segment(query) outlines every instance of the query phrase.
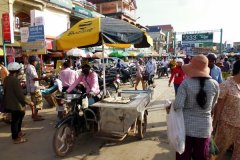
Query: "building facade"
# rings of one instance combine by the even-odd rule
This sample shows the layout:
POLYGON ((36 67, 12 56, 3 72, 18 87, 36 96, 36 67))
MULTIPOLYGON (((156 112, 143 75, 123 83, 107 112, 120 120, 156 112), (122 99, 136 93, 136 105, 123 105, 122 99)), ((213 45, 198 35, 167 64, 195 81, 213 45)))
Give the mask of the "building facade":
POLYGON ((159 26, 147 26, 148 30, 147 31, 149 35, 150 35, 153 40, 153 48, 158 54, 162 55, 163 53, 164 48, 166 44, 166 35, 164 34, 159 26))
MULTIPOLYGON (((6 0, 1 2, 0 10, 1 18, 4 13, 9 13, 10 17, 11 30, 15 39, 10 44, 6 44, 7 48, 6 52, 8 56, 12 55, 16 57, 21 51, 22 46, 21 39, 21 28, 40 25, 44 25, 44 34, 46 42, 46 49, 50 50, 54 49, 53 48, 51 41, 82 19, 102 16, 104 16, 96 12, 96 5, 86 1, 78 0, 73 0, 75 1, 69 0, 6 0)), ((2 37, 2 29, 0 32, 0 48, 2 48, 3 41, 2 37)), ((3 24, 0 24, 1 29, 3 24)))
POLYGON ((165 38, 166 41, 166 45, 165 48, 167 52, 172 53, 174 52, 174 29, 172 25, 170 24, 166 24, 168 25, 159 25, 159 26, 164 34, 167 36, 165 36, 166 40, 165 38))
POLYGON ((234 50, 237 50, 235 51, 240 52, 240 42, 233 42, 233 46, 234 50))
POLYGON ((128 22, 142 29, 146 30, 146 28, 137 22, 137 19, 141 18, 136 16, 137 5, 135 0, 86 0, 94 4, 96 4, 97 10, 100 13, 106 16, 114 18, 123 20, 128 22))

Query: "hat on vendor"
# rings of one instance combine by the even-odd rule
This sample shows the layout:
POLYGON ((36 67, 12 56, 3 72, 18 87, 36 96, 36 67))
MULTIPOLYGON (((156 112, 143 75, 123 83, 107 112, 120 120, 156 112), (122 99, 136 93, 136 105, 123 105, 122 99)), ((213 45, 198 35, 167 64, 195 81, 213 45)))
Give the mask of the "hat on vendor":
POLYGON ((81 68, 91 68, 91 67, 88 60, 83 60, 82 63, 81 68))
POLYGON ((182 66, 182 68, 186 75, 190 77, 210 77, 210 70, 208 66, 208 58, 202 54, 198 55, 197 55, 193 57, 190 63, 182 66))

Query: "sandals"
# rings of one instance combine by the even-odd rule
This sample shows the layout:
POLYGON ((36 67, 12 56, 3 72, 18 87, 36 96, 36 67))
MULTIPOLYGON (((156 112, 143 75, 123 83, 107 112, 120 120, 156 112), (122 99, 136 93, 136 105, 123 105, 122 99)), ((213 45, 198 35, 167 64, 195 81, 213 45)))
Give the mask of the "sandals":
POLYGON ((19 132, 18 137, 23 137, 27 134, 25 132, 19 132))
POLYGON ((13 141, 14 144, 18 144, 27 142, 27 139, 20 137, 18 138, 13 141))

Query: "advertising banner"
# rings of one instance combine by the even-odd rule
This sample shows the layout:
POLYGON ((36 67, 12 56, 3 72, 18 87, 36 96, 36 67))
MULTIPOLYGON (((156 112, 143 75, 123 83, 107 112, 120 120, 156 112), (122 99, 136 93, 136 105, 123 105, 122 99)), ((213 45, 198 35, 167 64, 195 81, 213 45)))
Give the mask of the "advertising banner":
POLYGON ((44 27, 43 25, 39 25, 39 26, 26 27, 20 28, 21 38, 21 42, 23 54, 46 54, 46 44, 45 40, 44 27))
POLYGON ((14 34, 10 31, 12 30, 11 25, 10 17, 9 13, 3 13, 2 16, 2 21, 3 35, 3 39, 4 43, 9 43, 7 44, 13 43, 14 39, 13 40, 13 35, 11 34, 14 34))
POLYGON ((92 18, 93 16, 92 12, 80 6, 75 6, 74 9, 74 15, 79 16, 77 17, 88 18, 92 18))
POLYGON ((208 48, 212 47, 213 43, 213 33, 198 33, 194 34, 183 34, 182 37, 182 50, 184 50, 185 51, 187 55, 191 55, 195 54, 195 48, 198 47, 210 47, 208 48))
POLYGON ((50 2, 58 5, 69 9, 72 9, 72 0, 49 0, 50 2))
POLYGON ((213 42, 213 33, 199 33, 195 34, 183 34, 182 37, 182 43, 200 43, 209 42, 213 42))

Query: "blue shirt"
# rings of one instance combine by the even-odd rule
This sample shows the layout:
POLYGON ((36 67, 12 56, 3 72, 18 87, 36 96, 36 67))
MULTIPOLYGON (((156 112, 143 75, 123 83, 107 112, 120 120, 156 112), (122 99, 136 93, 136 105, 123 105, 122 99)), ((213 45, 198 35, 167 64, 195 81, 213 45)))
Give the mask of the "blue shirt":
POLYGON ((214 67, 210 69, 210 76, 219 83, 219 84, 223 82, 222 74, 221 70, 218 66, 214 65, 214 67))

